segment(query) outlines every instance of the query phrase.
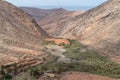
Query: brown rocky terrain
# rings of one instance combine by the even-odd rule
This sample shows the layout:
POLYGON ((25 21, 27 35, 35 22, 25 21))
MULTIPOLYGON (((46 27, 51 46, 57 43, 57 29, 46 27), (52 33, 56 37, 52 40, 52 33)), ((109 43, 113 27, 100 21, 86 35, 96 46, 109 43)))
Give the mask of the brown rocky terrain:
MULTIPOLYGON (((119 7, 120 1, 118 0, 111 0, 97 7, 82 14, 78 12, 73 12, 69 13, 62 9, 60 9, 60 13, 58 10, 57 12, 59 13, 52 13, 44 18, 45 19, 38 20, 42 23, 40 23, 44 28, 46 24, 50 26, 47 27, 53 27, 54 31, 51 31, 54 33, 48 33, 57 37, 69 38, 73 38, 77 39, 86 45, 89 45, 107 54, 114 54, 119 55, 120 49, 119 44, 120 40, 119 33, 120 35, 119 28, 119 21, 120 17, 119 13, 120 9, 119 7), (66 16, 61 16, 64 15, 66 16), (46 20, 49 19, 48 21, 46 20)), ((0 65, 6 63, 16 61, 24 56, 32 57, 37 55, 42 55, 41 48, 41 42, 44 38, 49 36, 42 28, 38 26, 38 25, 32 17, 24 12, 24 11, 18 8, 17 8, 9 3, 2 1, 0 1, 0 51, 0 65)), ((95 75, 86 73, 70 72, 66 72, 51 80, 120 80, 118 79, 114 79, 95 75)), ((49 39, 50 41, 52 40, 59 44, 60 43, 62 42, 67 43, 66 39, 61 41, 61 39, 49 39)), ((43 78, 39 80, 49 80, 51 79, 46 79, 43 78)))
POLYGON ((73 18, 77 16, 78 15, 82 14, 84 11, 68 11, 64 9, 61 8, 57 9, 52 9, 46 10, 35 8, 22 7, 21 9, 23 9, 23 10, 31 15, 32 15, 33 18, 35 18, 39 25, 51 35, 54 36, 55 33, 56 35, 55 31, 56 33, 58 29, 58 32, 62 26, 63 25, 68 21, 73 18))
POLYGON ((93 47, 101 52, 106 54, 109 55, 120 55, 120 1, 118 0, 110 0, 106 2, 95 8, 85 12, 85 13, 82 14, 77 16, 77 17, 68 21, 63 25, 57 27, 62 27, 58 30, 57 30, 55 34, 57 38, 59 35, 59 37, 70 38, 74 38, 80 41, 85 45, 89 45, 93 47))
POLYGON ((62 25, 63 25, 68 21, 73 18, 74 18, 78 15, 82 14, 84 11, 72 11, 74 12, 67 11, 63 9, 58 9, 57 11, 53 13, 38 21, 38 23, 43 29, 47 31, 50 35, 56 37, 53 35, 57 33, 54 33, 58 31, 58 33, 60 29, 61 30, 62 25))
POLYGON ((40 27, 38 25, 33 18, 22 10, 18 8, 7 2, 3 1, 0 0, 0 66, 2 63, 6 63, 10 61, 14 61, 20 58, 24 55, 25 57, 25 55, 32 56, 32 54, 35 55, 33 54, 38 54, 38 55, 42 54, 40 50, 41 48, 40 44, 44 36, 45 37, 49 35, 40 27))

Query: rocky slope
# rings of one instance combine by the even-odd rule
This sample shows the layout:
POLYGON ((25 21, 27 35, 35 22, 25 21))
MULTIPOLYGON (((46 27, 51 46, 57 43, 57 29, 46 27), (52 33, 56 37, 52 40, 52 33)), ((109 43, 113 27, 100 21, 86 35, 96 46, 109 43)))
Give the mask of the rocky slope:
POLYGON ((30 14, 34 19, 38 20, 42 19, 50 14, 54 12, 56 12, 57 9, 42 9, 29 7, 19 7, 22 9, 26 12, 30 14))
POLYGON ((58 10, 54 13, 53 13, 38 21, 38 24, 52 36, 56 37, 53 35, 55 34, 61 30, 62 25, 63 25, 68 21, 73 18, 74 18, 78 15, 82 14, 84 11, 80 11, 70 12, 63 9, 60 9, 58 10))
POLYGON ((110 0, 106 2, 97 7, 86 12, 81 15, 77 16, 76 18, 72 19, 68 22, 67 22, 61 27, 62 26, 58 26, 62 28, 54 35, 61 37, 68 38, 73 38, 77 39, 83 43, 83 44, 92 46, 93 47, 101 52, 106 54, 109 55, 120 55, 120 1, 118 0, 110 0))
POLYGON ((7 2, 3 1, 0 0, 0 56, 1 54, 0 59, 1 65, 1 63, 5 63, 14 60, 12 61, 16 60, 26 54, 26 55, 33 54, 40 54, 40 43, 42 40, 42 38, 48 36, 48 34, 40 27, 38 25, 32 17, 24 12, 24 11, 18 8, 7 2))
POLYGON ((62 26, 63 25, 68 21, 73 18, 77 16, 78 15, 82 14, 84 11, 68 11, 64 9, 61 8, 57 9, 53 9, 45 10, 36 8, 32 8, 22 7, 24 8, 20 8, 22 9, 28 13, 31 14, 33 18, 35 18, 39 25, 51 35, 54 36, 55 33, 56 35, 56 32, 60 30, 62 26))

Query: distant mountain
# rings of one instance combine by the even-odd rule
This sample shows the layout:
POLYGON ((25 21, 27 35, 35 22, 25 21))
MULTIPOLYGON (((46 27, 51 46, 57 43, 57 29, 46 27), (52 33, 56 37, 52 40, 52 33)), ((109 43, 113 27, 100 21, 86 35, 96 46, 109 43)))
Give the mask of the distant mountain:
POLYGON ((35 54, 40 54, 40 46, 41 48, 40 44, 43 38, 49 35, 40 27, 38 25, 33 18, 22 10, 18 8, 7 2, 3 1, 0 0, 0 65, 4 63, 11 62, 9 61, 14 61, 20 58, 24 55, 26 54, 27 55, 31 56, 35 54))
POLYGON ((28 13, 32 15, 33 18, 35 18, 39 25, 51 35, 54 36, 54 34, 58 34, 56 33, 60 31, 57 30, 60 30, 63 24, 67 22, 72 18, 76 17, 76 16, 81 14, 85 11, 68 11, 64 9, 61 8, 57 9, 52 9, 46 10, 35 8, 23 7, 20 9, 22 9, 28 13))
POLYGON ((22 9, 26 12, 30 14, 34 19, 39 20, 37 19, 42 19, 52 13, 56 11, 58 9, 42 9, 30 7, 19 7, 22 9))
POLYGON ((54 34, 57 36, 67 38, 74 38, 82 42, 83 44, 92 46, 93 47, 101 52, 106 54, 109 55, 120 55, 120 1, 118 0, 110 0, 97 7, 88 11, 87 11, 81 15, 77 16, 76 18, 72 19, 68 22, 65 23, 62 27, 60 26, 57 27, 61 27, 58 34, 54 34))

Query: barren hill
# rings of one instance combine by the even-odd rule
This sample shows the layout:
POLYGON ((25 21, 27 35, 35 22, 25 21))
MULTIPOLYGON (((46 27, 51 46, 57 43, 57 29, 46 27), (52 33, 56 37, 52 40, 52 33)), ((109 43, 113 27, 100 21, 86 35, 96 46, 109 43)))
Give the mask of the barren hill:
POLYGON ((7 2, 3 1, 0 0, 0 56, 1 54, 0 59, 0 64, 3 63, 4 63, 14 60, 12 61, 16 60, 26 54, 26 55, 33 54, 40 54, 40 43, 42 40, 42 38, 48 36, 48 34, 40 27, 38 25, 33 18, 22 10, 18 8, 7 2))
POLYGON ((30 14, 33 18, 37 20, 42 19, 52 13, 56 11, 58 9, 42 9, 29 7, 19 7, 22 9, 26 12, 30 14))
POLYGON ((97 7, 86 12, 81 15, 77 16, 76 18, 72 19, 68 22, 65 23, 61 28, 61 29, 58 34, 56 34, 54 35, 62 37, 67 38, 74 38, 80 40, 83 44, 92 46, 93 47, 108 55, 112 54, 116 55, 120 55, 120 1, 118 0, 110 0, 106 2, 97 7))
POLYGON ((62 26, 63 25, 71 19, 78 15, 82 14, 84 11, 68 11, 64 9, 61 8, 57 9, 49 9, 47 10, 35 8, 22 7, 21 9, 22 9, 26 12, 32 15, 33 18, 35 18, 39 25, 51 35, 54 36, 54 34, 57 34, 57 31, 58 33, 61 28, 62 26))
POLYGON ((67 11, 63 9, 58 9, 57 11, 53 13, 38 21, 39 25, 50 34, 50 35, 55 37, 54 34, 58 34, 56 33, 62 30, 61 28, 66 22, 75 17, 78 15, 82 14, 84 11, 72 11, 74 12, 67 11))

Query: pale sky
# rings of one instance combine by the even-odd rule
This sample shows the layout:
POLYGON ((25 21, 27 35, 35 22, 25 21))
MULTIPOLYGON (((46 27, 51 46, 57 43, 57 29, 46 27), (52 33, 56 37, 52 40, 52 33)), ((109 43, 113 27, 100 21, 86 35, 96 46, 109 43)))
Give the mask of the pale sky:
POLYGON ((99 5, 104 2, 108 0, 7 0, 7 1, 12 3, 17 6, 27 6, 31 7, 40 6, 95 6, 99 5))

